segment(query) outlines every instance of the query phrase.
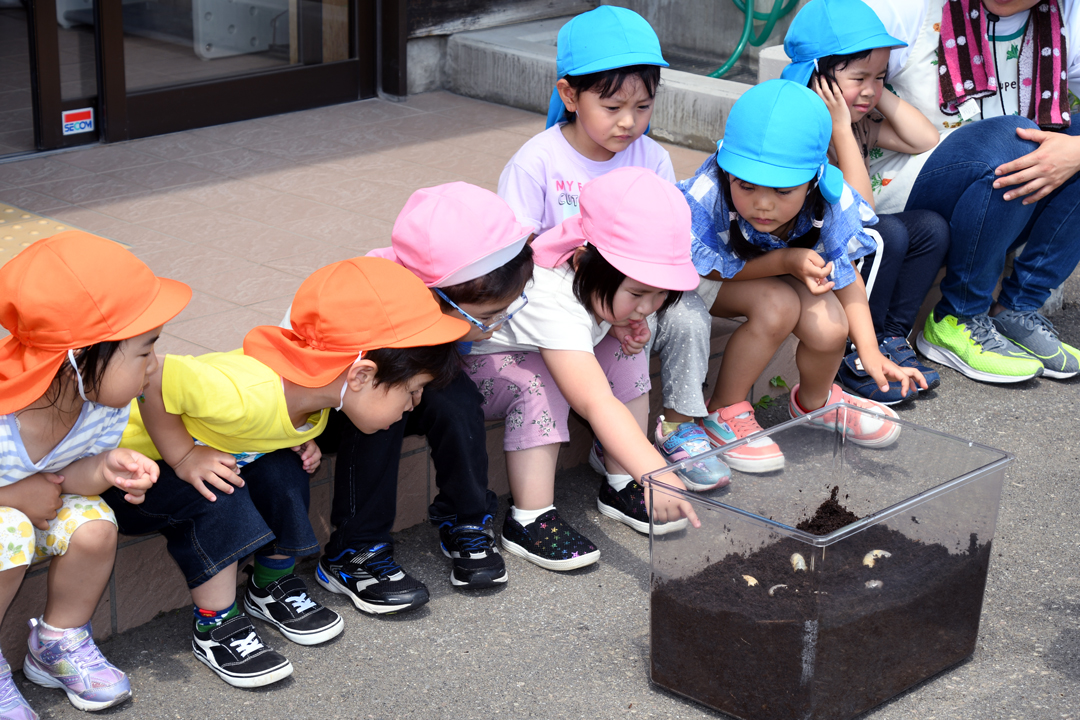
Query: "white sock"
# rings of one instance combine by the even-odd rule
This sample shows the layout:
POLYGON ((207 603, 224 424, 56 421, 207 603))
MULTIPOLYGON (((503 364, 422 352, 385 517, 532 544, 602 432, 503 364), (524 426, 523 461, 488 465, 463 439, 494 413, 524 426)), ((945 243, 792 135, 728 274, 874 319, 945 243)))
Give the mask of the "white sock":
POLYGON ((46 641, 50 641, 60 639, 68 629, 56 628, 46 623, 41 616, 38 621, 38 635, 41 640, 46 641))
POLYGON ((555 509, 554 504, 549 506, 535 510, 525 510, 515 507, 511 507, 511 514, 514 520, 523 526, 527 526, 535 521, 543 514, 555 509))
POLYGON ((607 483, 617 492, 618 492, 625 488, 633 479, 632 475, 624 474, 617 474, 607 473, 606 475, 607 483))

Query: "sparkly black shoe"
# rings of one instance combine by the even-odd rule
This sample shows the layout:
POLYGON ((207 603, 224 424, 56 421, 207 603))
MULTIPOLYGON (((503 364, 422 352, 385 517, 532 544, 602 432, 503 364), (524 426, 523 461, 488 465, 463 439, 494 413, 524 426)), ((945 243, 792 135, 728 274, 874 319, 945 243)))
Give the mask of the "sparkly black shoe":
POLYGON ((596 562, 601 555, 595 545, 559 517, 557 510, 553 509, 545 513, 527 526, 523 526, 512 518, 512 509, 507 514, 503 529, 501 542, 504 549, 546 569, 561 571, 579 568, 596 562))

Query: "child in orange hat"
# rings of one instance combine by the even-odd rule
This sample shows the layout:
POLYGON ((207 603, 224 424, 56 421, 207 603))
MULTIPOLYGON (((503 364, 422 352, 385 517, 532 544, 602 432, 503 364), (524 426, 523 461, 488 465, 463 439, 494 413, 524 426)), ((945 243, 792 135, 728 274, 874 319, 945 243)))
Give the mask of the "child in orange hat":
MULTIPOLYGON (((12 334, 0 342, 0 549, 0 612, 5 614, 30 564, 50 558, 49 594, 43 616, 30 620, 29 652, 24 660, 25 677, 40 685, 64 689, 75 708, 99 711, 130 698, 129 678, 102 656, 93 641, 90 620, 114 566, 117 532, 114 515, 98 495, 112 487, 120 504, 139 504, 158 476, 157 466, 141 453, 117 448, 132 403, 158 365, 152 349, 164 323, 179 313, 190 299, 191 290, 183 283, 156 277, 148 267, 116 243, 79 231, 68 231, 33 244, 0 269, 0 323, 12 334)), ((0 656, 0 717, 37 718, 12 681, 10 666, 0 656)))
MULTIPOLYGON (((483 397, 462 368, 448 385, 428 391, 414 409, 387 430, 368 435, 332 413, 329 430, 319 443, 333 442, 334 431, 340 426, 331 517, 334 528, 316 572, 316 581, 327 590, 347 596, 359 610, 371 614, 397 613, 419 608, 429 600, 428 588, 394 561, 391 531, 396 512, 399 460, 405 435, 424 435, 429 446, 438 491, 428 509, 429 520, 439 529, 440 551, 450 560, 450 583, 457 589, 479 589, 506 583, 509 576, 495 540, 493 522, 499 499, 488 487, 488 459, 482 407, 483 397)), ((453 182, 414 191, 394 223, 391 246, 370 251, 369 256, 384 257, 403 266, 422 280, 448 315, 465 319, 472 327, 457 348, 467 354, 472 342, 487 339, 527 303, 525 289, 533 274, 532 250, 526 242, 533 228, 521 225, 508 205, 493 192, 467 183, 453 182)))
POLYGON ((284 656, 262 643, 247 614, 268 622, 297 644, 312 645, 332 639, 344 629, 341 617, 311 599, 304 581, 293 573, 294 559, 318 552, 319 547, 308 518, 310 473, 317 468, 321 455, 313 441, 325 428, 330 407, 340 408, 363 433, 387 428, 418 402, 425 384, 447 382, 461 365, 452 343, 468 331, 466 322, 445 316, 421 281, 398 264, 379 258, 358 258, 326 266, 305 280, 294 299, 290 328, 257 327, 246 336, 243 350, 192 357, 167 355, 150 381, 142 407, 135 408, 122 444, 160 460, 158 485, 141 508, 125 508, 116 492, 105 494, 125 534, 163 533, 170 553, 185 575, 195 604, 192 648, 196 657, 232 686, 257 688, 291 675, 292 665, 284 656), (238 560, 256 553, 241 612, 235 600, 238 560))

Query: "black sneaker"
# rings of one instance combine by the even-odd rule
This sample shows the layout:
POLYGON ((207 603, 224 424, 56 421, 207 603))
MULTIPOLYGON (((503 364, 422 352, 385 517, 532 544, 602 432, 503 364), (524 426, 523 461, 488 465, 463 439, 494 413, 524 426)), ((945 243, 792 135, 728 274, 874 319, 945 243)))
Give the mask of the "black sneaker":
POLYGON ((269 584, 263 588, 258 588, 253 581, 253 568, 249 566, 244 569, 249 575, 243 608, 250 615, 273 625, 289 640, 302 645, 315 645, 329 640, 340 634, 344 628, 343 619, 334 611, 321 605, 311 598, 303 580, 291 573, 269 584))
POLYGON ((453 586, 466 589, 484 588, 507 582, 508 576, 502 556, 495 542, 494 532, 491 526, 492 518, 488 514, 482 525, 442 523, 439 528, 442 552, 452 560, 452 570, 450 580, 453 586))
POLYGON ((405 573, 394 560, 391 543, 381 543, 361 551, 347 550, 332 558, 323 554, 316 570, 316 580, 324 588, 334 593, 347 595, 359 610, 372 614, 389 614, 416 609, 429 601, 428 590, 424 584, 405 573))
POLYGON ((205 631, 198 630, 197 619, 193 619, 193 630, 192 647, 195 657, 206 665, 230 685, 247 688, 264 686, 278 681, 292 674, 293 666, 284 656, 263 644, 249 618, 242 613, 205 631))
MULTIPOLYGON (((649 517, 645 502, 645 489, 634 479, 621 490, 617 492, 606 481, 602 482, 597 500, 597 506, 600 513, 623 523, 643 534, 649 534, 649 517)), ((660 535, 683 529, 689 524, 687 518, 680 518, 679 520, 654 524, 653 534, 660 535)))
POLYGON ((523 526, 512 518, 512 507, 505 520, 501 540, 503 548, 509 552, 524 558, 546 569, 562 571, 579 568, 597 562, 601 553, 594 544, 561 519, 555 509, 548 511, 527 526, 523 526))

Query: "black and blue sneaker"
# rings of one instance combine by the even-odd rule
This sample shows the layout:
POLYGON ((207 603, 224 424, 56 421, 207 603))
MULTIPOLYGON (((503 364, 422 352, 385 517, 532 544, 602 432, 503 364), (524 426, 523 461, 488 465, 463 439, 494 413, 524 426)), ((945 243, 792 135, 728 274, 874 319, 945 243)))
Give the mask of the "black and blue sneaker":
POLYGON ((508 576, 503 558, 495 542, 495 535, 492 527, 493 519, 490 515, 486 515, 481 524, 457 524, 447 521, 440 524, 439 529, 442 552, 453 561, 450 579, 453 586, 464 589, 474 589, 490 587, 507 582, 508 576))
POLYGON ((417 609, 428 602, 429 594, 425 585, 407 574, 393 559, 393 547, 391 543, 380 543, 359 551, 348 549, 334 557, 323 554, 316 569, 316 581, 326 590, 349 597, 358 610, 371 614, 390 614, 417 609))

